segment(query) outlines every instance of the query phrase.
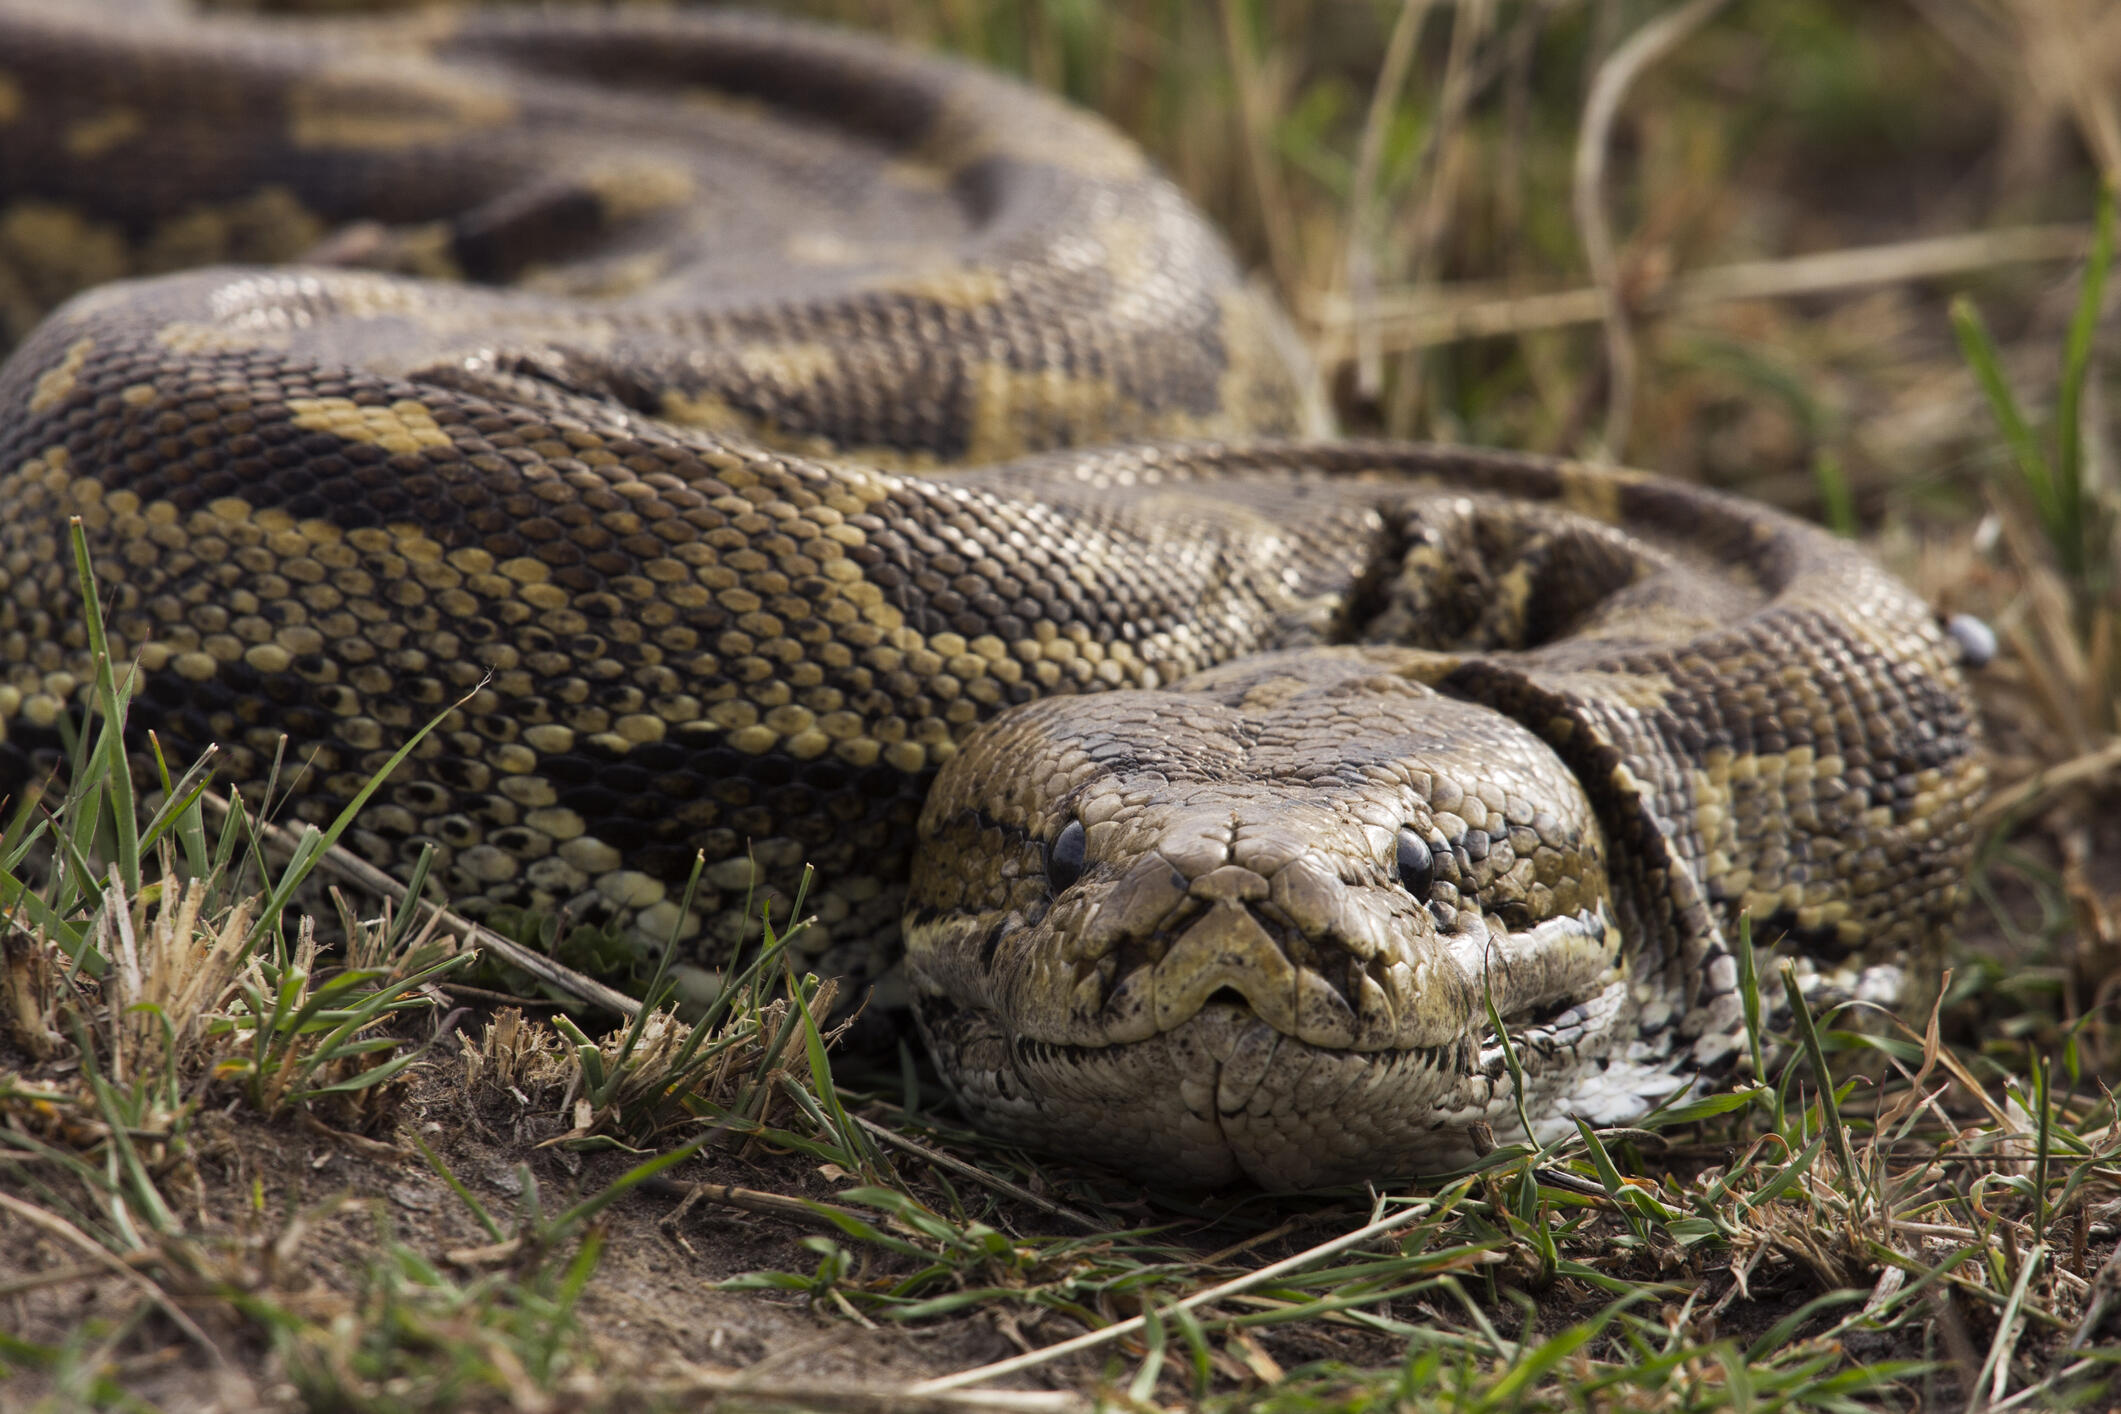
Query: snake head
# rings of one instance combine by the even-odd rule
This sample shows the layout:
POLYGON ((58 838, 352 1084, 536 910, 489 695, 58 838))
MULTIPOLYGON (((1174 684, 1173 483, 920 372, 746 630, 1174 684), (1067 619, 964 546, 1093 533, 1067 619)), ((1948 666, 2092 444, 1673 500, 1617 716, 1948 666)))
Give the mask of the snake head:
POLYGON ((1111 693, 1030 703, 974 734, 941 773, 921 820, 906 932, 916 1011, 949 1083, 982 1125, 1144 1173, 1212 1183, 1241 1174, 1282 1187, 1392 1171, 1449 1152, 1497 1098, 1488 1002, 1506 1019, 1581 1030, 1620 974, 1599 822, 1577 781, 1543 743, 1508 719, 1385 672, 1358 650, 1307 650, 1195 676, 1180 691, 1111 693))

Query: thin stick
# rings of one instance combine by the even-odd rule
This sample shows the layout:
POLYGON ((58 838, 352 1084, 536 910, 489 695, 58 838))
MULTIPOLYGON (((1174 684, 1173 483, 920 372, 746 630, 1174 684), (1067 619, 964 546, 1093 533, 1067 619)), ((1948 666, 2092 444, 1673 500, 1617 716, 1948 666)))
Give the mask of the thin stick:
POLYGON ((779 1385, 761 1385, 752 1370, 731 1374, 700 1370, 679 1379, 638 1387, 634 1393, 691 1407, 686 1396, 704 1396, 716 1407, 774 1406, 846 1414, 973 1414, 977 1411, 993 1411, 997 1414, 1072 1414, 1092 1408, 1090 1402, 1075 1392, 1002 1390, 959 1393, 926 1393, 915 1387, 871 1387, 837 1382, 808 1382, 779 1385))
POLYGON ((2079 1322, 2063 1347, 2067 1351, 2083 1350, 2095 1339, 2121 1295, 2121 1246, 2117 1246, 2090 1282, 2079 1322))
MULTIPOLYGON (((416 910, 422 921, 458 935, 466 945, 493 952, 507 962, 585 1002, 613 1012, 629 1020, 639 1011, 640 1001, 566 967, 551 958, 516 943, 425 899, 408 899, 403 883, 342 846, 334 846, 318 859, 318 870, 371 893, 416 910)), ((292 854, 300 837, 286 828, 252 818, 249 824, 261 843, 278 852, 292 854)), ((201 796, 202 803, 224 816, 231 808, 226 800, 210 792, 201 796)))
MULTIPOLYGON (((0 1297, 11 1296, 52 1286, 92 1279, 109 1277, 112 1273, 106 1264, 96 1263, 48 1269, 26 1277, 0 1282, 0 1297)), ((152 1260, 154 1254, 139 1254, 152 1260)))
POLYGON ((2121 740, 2115 740, 2103 747, 2039 772, 2009 788, 1992 796, 1980 806, 1975 815, 1976 826, 1983 827, 2071 786, 2098 781, 2121 769, 2121 740))
POLYGON ((1606 160, 1611 131, 1624 97, 1640 73, 1714 16, 1728 0, 1692 0, 1644 25, 1599 66, 1587 100, 1575 154, 1573 189, 1574 211, 1592 279, 1601 293, 1608 356, 1607 409, 1602 454, 1608 460, 1624 454, 1636 384, 1636 357, 1604 191, 1606 160))
MULTIPOLYGON (((1729 302, 1797 296, 1952 276, 2007 265, 2081 258, 2092 237, 2087 225, 2038 225, 1922 239, 1770 260, 1739 262, 1680 275, 1662 290, 1645 293, 1634 305, 1637 312, 1687 311, 1729 302)), ((1357 331, 1373 327, 1382 352, 1395 352, 1470 339, 1510 335, 1601 320, 1605 293, 1596 287, 1512 294, 1485 283, 1455 286, 1381 294, 1364 308, 1333 299, 1319 301, 1312 318, 1322 327, 1325 358, 1344 357, 1357 331)))
MULTIPOLYGON (((1253 1272, 1205 1290, 1161 1309, 1165 1314, 1189 1312, 1222 1299, 1274 1281, 1313 1262, 1427 1216, 1433 1209, 1433 1203, 1425 1201, 1253 1272)), ((1111 1342, 1145 1328, 1146 1313, 1019 1356, 913 1384, 908 1390, 913 1393, 937 1393, 962 1388, 1047 1363, 1063 1356, 1111 1342)))

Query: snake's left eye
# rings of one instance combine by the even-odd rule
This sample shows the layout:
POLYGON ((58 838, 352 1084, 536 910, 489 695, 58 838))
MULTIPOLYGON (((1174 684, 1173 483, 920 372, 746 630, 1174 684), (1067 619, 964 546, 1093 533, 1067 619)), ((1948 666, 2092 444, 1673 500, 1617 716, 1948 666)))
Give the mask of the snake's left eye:
POLYGON ((1418 899, 1426 899, 1434 880, 1434 860, 1430 846, 1410 828, 1401 828, 1397 836, 1395 865, 1399 883, 1418 899))
POLYGON ((1049 884, 1054 894, 1062 893, 1080 878, 1086 863, 1086 832, 1080 820, 1071 820, 1046 849, 1045 865, 1049 884))

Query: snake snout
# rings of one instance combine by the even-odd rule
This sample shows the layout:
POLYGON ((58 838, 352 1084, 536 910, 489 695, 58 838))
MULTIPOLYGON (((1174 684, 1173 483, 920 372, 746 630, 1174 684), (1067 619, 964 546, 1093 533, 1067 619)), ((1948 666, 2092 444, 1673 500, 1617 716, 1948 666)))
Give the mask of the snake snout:
MULTIPOLYGON (((1215 850, 1165 849, 1143 864, 1127 901, 1135 904, 1156 893, 1160 906, 1154 923, 1138 929, 1117 949, 1126 960, 1102 1009, 1116 1039, 1136 1040, 1178 1029, 1214 1001, 1239 1002, 1278 1033, 1324 1048, 1374 1050, 1425 1044, 1434 1025, 1417 995, 1423 914, 1372 886, 1349 882, 1318 852, 1286 839, 1250 842, 1241 836, 1215 850)), ((1139 909, 1128 909, 1137 925, 1146 922, 1139 909)))

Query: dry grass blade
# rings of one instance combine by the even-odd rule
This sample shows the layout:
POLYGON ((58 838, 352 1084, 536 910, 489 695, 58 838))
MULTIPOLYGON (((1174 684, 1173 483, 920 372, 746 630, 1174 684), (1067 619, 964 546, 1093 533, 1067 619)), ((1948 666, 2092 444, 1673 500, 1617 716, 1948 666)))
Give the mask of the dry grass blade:
POLYGON ((2060 96, 2072 112, 2085 144, 2095 155, 2108 186, 2121 187, 2121 110, 2117 110, 2112 84, 2116 67, 2121 69, 2121 12, 2100 0, 2007 0, 2005 7, 2017 21, 2028 79, 2035 92, 2060 96))
POLYGON ((236 1368, 219 1346, 153 1281, 59 1215, 0 1191, 0 1209, 54 1236, 91 1257, 97 1264, 139 1291, 160 1310, 228 1376, 239 1378, 236 1368))
POLYGON ((1292 206, 1284 192, 1271 141, 1272 106, 1264 90, 1265 79, 1251 39, 1249 15, 1242 0, 1222 0, 1220 11, 1223 34, 1242 119, 1246 168, 1258 202, 1257 208, 1268 247, 1269 263, 1279 284, 1285 289, 1299 288, 1302 278, 1296 231, 1291 218, 1292 206))
MULTIPOLYGON (((2011 265, 2080 259, 2091 240, 2091 228, 2073 223, 2008 228, 1717 266, 1675 276, 1668 285, 1643 292, 1635 301, 1636 313, 1696 311, 1731 302, 1804 296, 1969 274, 2011 265)), ((1333 297, 1315 301, 1310 310, 1325 355, 1344 357, 1355 343, 1369 337, 1381 352, 1399 352, 1469 339, 1495 337, 1600 321, 1606 312, 1606 292, 1598 287, 1514 293, 1483 284, 1379 292, 1365 307, 1333 297)))
MULTIPOLYGON (((1182 1299, 1161 1313, 1165 1318, 1190 1313, 1212 1303, 1273 1282, 1322 1259, 1429 1216, 1434 1205, 1424 1201, 1289 1257, 1182 1299)), ((1016 1357, 924 1381, 912 1386, 913 1392, 928 1393, 960 1389, 1035 1367, 1076 1352, 1105 1344, 1146 1328, 1150 1318, 1146 1313, 1016 1357)))
POLYGON ((1990 826, 2003 819, 2033 810, 2070 788, 2104 782, 2121 770, 2121 738, 2048 768, 1997 792, 1983 803, 1976 817, 1982 826, 1990 826))
POLYGON ((1672 50, 1726 5, 1729 0, 1690 0, 1685 4, 1643 25, 1599 66, 1587 100, 1577 142, 1573 172, 1574 211, 1591 277, 1599 290, 1606 329, 1607 371, 1606 414, 1600 455, 1608 459, 1624 456, 1635 395, 1636 354, 1605 190, 1605 178, 1612 128, 1628 90, 1643 71, 1672 50))
MULTIPOLYGON (((1349 306, 1359 310, 1366 308, 1376 295, 1374 208, 1377 200, 1377 185, 1387 129, 1413 57, 1417 40, 1431 0, 1402 0, 1373 90, 1359 145, 1351 193, 1344 272, 1349 306)), ((1374 336, 1365 337, 1368 326, 1357 320, 1355 358, 1358 396, 1374 400, 1382 386, 1382 358, 1374 336)))
POLYGON ((817 1410, 824 1414, 1073 1414, 1096 1407, 1085 1397, 1066 1391, 996 1391, 924 1392, 913 1389, 816 1382, 769 1383, 748 1372, 730 1375, 701 1371, 684 1379, 645 1386, 643 1396, 689 1404, 705 1395, 716 1408, 817 1410))

